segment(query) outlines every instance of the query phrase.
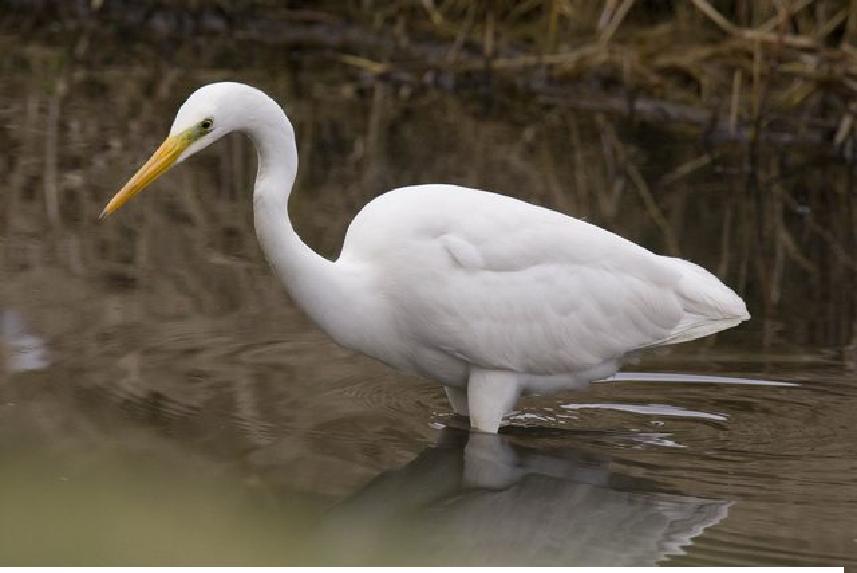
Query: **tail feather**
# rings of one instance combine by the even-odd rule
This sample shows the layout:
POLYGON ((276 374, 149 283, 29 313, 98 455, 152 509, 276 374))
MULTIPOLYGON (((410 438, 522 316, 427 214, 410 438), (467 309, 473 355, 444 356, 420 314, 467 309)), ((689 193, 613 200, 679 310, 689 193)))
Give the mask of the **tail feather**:
POLYGON ((667 338, 659 344, 670 344, 687 341, 706 336, 733 327, 750 318, 745 302, 732 290, 711 273, 696 264, 680 259, 670 259, 682 275, 677 291, 685 311, 685 315, 667 338))

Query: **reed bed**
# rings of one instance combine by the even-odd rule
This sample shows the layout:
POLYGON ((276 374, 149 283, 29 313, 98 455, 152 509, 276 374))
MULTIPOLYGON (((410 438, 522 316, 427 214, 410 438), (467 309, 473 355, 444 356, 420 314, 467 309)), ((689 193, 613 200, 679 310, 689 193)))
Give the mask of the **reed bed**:
POLYGON ((0 215, 3 266, 16 274, 4 287, 4 299, 29 288, 24 270, 56 266, 101 288, 139 290, 150 273, 171 269, 175 277, 147 285, 146 313, 228 312, 248 304, 259 310, 277 304, 283 296, 268 274, 254 241, 247 194, 254 170, 252 152, 242 140, 230 141, 173 175, 168 187, 184 190, 138 202, 128 218, 92 232, 94 214, 164 132, 177 105, 197 84, 227 77, 256 83, 285 103, 299 131, 302 165, 293 207, 299 229, 319 251, 335 257, 348 220, 367 200, 395 185, 444 180, 494 189, 593 220, 659 251, 698 259, 749 298, 764 344, 835 346, 848 354, 854 347, 855 220, 853 159, 854 3, 825 1, 761 2, 646 2, 642 1, 420 2, 152 2, 127 0, 74 4, 44 1, 35 8, 0 11, 3 84, 0 88, 1 166, 7 175, 0 215))
POLYGON ((169 3, 150 0, 115 0, 73 4, 45 1, 28 10, 21 7, 1 14, 6 28, 27 28, 36 33, 60 27, 83 34, 75 50, 85 52, 90 42, 105 34, 179 38, 188 41, 217 37, 297 51, 320 50, 336 54, 341 62, 371 76, 403 83, 430 83, 447 88, 517 89, 528 92, 551 104, 630 115, 643 120, 684 124, 711 137, 744 140, 768 138, 778 143, 824 143, 850 158, 853 154, 853 98, 857 77, 857 4, 840 0, 724 1, 564 0, 431 0, 280 2, 257 0, 251 2, 190 0, 169 3))

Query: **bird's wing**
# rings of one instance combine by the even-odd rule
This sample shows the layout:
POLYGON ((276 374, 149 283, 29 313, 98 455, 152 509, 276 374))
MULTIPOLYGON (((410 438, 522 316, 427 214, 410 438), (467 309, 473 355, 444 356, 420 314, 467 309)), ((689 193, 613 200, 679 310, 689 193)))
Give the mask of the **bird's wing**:
MULTIPOLYGON (((676 340, 678 331, 718 318, 717 309, 696 296, 693 317, 687 318, 688 293, 710 281, 741 301, 715 278, 694 265, 655 254, 606 230, 547 209, 491 193, 446 186, 428 186, 400 190, 384 196, 353 222, 347 246, 367 260, 383 261, 382 289, 392 308, 397 332, 483 368, 542 374, 574 373, 593 368, 635 350, 676 340), (699 271, 690 283, 684 263, 699 271)), ((714 299, 723 294, 713 289, 714 299)))
POLYGON ((412 253, 418 269, 411 269, 406 288, 396 288, 393 295, 400 308, 396 315, 407 317, 407 329, 421 341, 484 368, 503 369, 538 374, 573 372, 593 367, 669 337, 684 315, 681 302, 674 292, 681 276, 675 269, 659 263, 659 257, 619 237, 588 224, 563 216, 560 221, 552 216, 536 225, 503 225, 501 221, 473 223, 427 240, 419 253, 412 253))
POLYGON ((436 345, 482 367, 506 369, 532 373, 558 373, 587 369, 667 338, 680 320, 682 312, 679 302, 670 291, 633 273, 610 267, 568 263, 529 266, 507 271, 461 266, 437 281, 421 301, 424 320, 422 333, 436 345))

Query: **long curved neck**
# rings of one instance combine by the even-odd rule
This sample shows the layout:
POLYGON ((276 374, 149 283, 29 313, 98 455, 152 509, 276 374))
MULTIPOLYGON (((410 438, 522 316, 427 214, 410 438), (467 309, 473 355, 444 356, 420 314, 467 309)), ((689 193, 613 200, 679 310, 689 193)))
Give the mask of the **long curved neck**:
POLYGON ((353 293, 349 289, 350 284, 337 264, 319 255, 303 242, 294 229, 288 214, 288 201, 296 176, 298 161, 293 129, 281 108, 265 95, 264 100, 253 112, 253 121, 242 128, 254 142, 258 157, 258 169, 253 198, 255 228, 259 242, 270 264, 295 301, 315 322, 336 339, 341 339, 337 334, 354 327, 349 321, 348 311, 353 293))

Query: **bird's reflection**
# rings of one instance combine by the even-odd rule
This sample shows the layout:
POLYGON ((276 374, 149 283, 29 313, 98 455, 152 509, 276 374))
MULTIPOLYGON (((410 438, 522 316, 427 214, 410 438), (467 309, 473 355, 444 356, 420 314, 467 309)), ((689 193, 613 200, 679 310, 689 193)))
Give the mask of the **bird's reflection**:
POLYGON ((403 468, 383 474, 331 511, 323 528, 324 542, 334 560, 353 563, 403 562, 433 564, 467 564, 652 565, 671 555, 681 554, 697 535, 726 517, 730 503, 655 492, 641 480, 610 471, 610 459, 589 455, 571 446, 533 448, 530 441, 511 437, 444 429, 436 445, 428 448, 403 468))

